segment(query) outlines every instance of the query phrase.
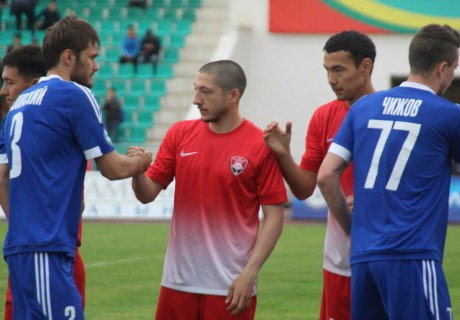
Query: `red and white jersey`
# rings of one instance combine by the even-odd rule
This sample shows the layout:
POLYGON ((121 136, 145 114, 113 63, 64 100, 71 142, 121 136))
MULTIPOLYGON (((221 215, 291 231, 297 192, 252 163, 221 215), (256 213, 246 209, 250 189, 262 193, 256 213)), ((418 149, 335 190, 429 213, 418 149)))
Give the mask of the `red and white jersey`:
POLYGON ((227 295, 228 288, 245 266, 254 248, 259 228, 259 205, 280 204, 286 202, 287 198, 284 182, 274 155, 265 145, 262 131, 246 120, 236 129, 231 132, 223 134, 216 134, 209 129, 208 124, 200 120, 178 122, 170 128, 161 145, 155 160, 147 172, 150 178, 166 187, 175 178, 174 208, 163 274, 162 285, 177 290, 202 294, 227 295))
MULTIPOLYGON (((348 111, 348 108, 344 101, 334 100, 318 108, 313 115, 308 128, 306 140, 306 150, 302 158, 300 166, 302 169, 317 172, 330 146, 348 111)), ((330 211, 328 211, 326 235, 325 239, 323 268, 330 272, 344 276, 351 276, 349 257, 348 239, 335 218, 330 211)), ((346 196, 353 195, 353 167, 351 165, 346 168, 341 177, 341 184, 346 196)))

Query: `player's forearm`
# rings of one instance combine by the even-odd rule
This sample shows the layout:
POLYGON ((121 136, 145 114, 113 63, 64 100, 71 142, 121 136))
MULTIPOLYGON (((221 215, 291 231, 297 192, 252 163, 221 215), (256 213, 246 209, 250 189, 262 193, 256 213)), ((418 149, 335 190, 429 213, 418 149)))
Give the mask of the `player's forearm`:
POLYGON ((283 204, 277 205, 267 205, 263 206, 264 218, 261 230, 260 231, 253 252, 246 265, 243 272, 250 274, 255 280, 257 277, 259 271, 274 249, 283 229, 284 223, 284 213, 283 204))
POLYGON ((145 204, 154 201, 162 189, 162 187, 157 183, 153 181, 145 174, 134 175, 132 181, 132 187, 136 197, 140 202, 145 204))
POLYGON ((323 196, 327 203, 330 210, 344 231, 346 235, 350 235, 351 227, 351 213, 340 183, 340 173, 321 168, 318 177, 318 184, 323 196))
POLYGON ((314 172, 312 172, 301 169, 299 165, 295 163, 294 159, 292 158, 291 154, 286 154, 282 155, 278 155, 277 158, 279 164, 284 178, 293 194, 299 199, 303 200, 311 196, 316 186, 316 178, 317 174, 314 172))
POLYGON ((151 153, 143 153, 127 155, 120 155, 115 150, 105 155, 96 159, 96 161, 103 176, 110 180, 117 180, 127 178, 145 172, 148 168, 151 161, 151 153))

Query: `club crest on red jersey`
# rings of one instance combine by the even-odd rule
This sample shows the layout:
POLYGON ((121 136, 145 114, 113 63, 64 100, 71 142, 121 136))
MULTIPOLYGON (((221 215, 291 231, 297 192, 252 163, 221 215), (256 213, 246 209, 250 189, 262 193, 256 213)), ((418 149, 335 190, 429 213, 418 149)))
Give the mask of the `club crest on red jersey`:
POLYGON ((231 157, 230 162, 230 167, 232 172, 234 176, 236 176, 240 174, 244 171, 247 166, 248 162, 248 160, 242 157, 238 156, 233 156, 235 157, 231 157))

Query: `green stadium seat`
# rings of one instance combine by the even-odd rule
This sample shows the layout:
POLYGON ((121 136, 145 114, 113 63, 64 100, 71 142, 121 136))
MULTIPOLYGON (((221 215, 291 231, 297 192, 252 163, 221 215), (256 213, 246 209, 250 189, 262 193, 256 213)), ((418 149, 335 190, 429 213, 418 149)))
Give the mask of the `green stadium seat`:
POLYGON ((110 7, 110 9, 108 11, 107 18, 112 21, 121 20, 125 17, 125 12, 126 8, 124 6, 118 5, 117 5, 110 7))
POLYGON ((173 65, 171 64, 160 63, 158 66, 156 78, 172 78, 173 74, 173 65))
POLYGON ((151 6, 146 8, 144 16, 144 19, 149 19, 150 21, 154 20, 158 20, 159 19, 161 15, 160 13, 160 9, 156 7, 151 6))
POLYGON ((173 22, 172 20, 168 20, 162 19, 163 20, 158 20, 156 23, 156 33, 160 35, 170 34, 173 30, 173 22))
POLYGON ((127 8, 126 17, 129 21, 130 20, 136 21, 144 18, 144 11, 142 8, 136 7, 129 7, 127 8))
POLYGON ((170 5, 172 7, 178 7, 180 8, 186 6, 186 4, 184 0, 170 0, 169 6, 170 5))
POLYGON ((141 96, 139 94, 135 93, 126 93, 121 96, 121 97, 123 101, 123 108, 127 110, 138 110, 142 107, 143 103, 140 103, 143 101, 141 96))
POLYGON ((164 13, 162 18, 164 19, 168 19, 174 21, 178 18, 178 14, 176 8, 174 7, 169 7, 165 9, 164 13))
POLYGON ((169 41, 168 45, 170 46, 183 47, 185 44, 185 39, 186 35, 182 34, 176 34, 174 33, 169 35, 169 41))
POLYGON ((176 22, 176 25, 174 33, 176 34, 187 35, 191 33, 192 29, 192 22, 188 20, 180 20, 176 22))
POLYGON ((152 6, 155 7, 167 7, 168 5, 168 1, 166 0, 152 0, 152 6))
POLYGON ((129 131, 129 136, 127 140, 128 142, 133 143, 145 143, 146 141, 146 128, 142 126, 131 126, 128 131, 129 131))
POLYGON ((153 65, 150 63, 141 63, 143 64, 138 64, 138 68, 136 76, 139 78, 152 78, 153 76, 153 65))
POLYGON ((105 7, 101 6, 94 6, 89 9, 89 13, 87 19, 90 21, 104 20, 107 19, 107 11, 105 7))
POLYGON ((118 21, 109 19, 111 20, 102 21, 98 21, 96 25, 97 25, 96 31, 97 30, 98 32, 111 33, 112 33, 120 31, 118 21))
POLYGON ((162 61, 165 62, 170 63, 174 63, 178 62, 180 58, 179 51, 180 49, 176 47, 169 47, 169 46, 163 49, 163 56, 162 61))
POLYGON ((202 3, 202 0, 184 0, 187 2, 187 6, 192 7, 198 8, 201 7, 202 3))
POLYGON ((130 93, 143 94, 146 92, 147 88, 146 83, 149 81, 145 79, 141 79, 137 78, 138 79, 130 79, 129 82, 130 93))
POLYGON ((134 77, 135 74, 134 69, 134 65, 131 63, 123 63, 125 64, 120 64, 118 65, 118 69, 117 76, 121 78, 130 78, 134 77))
POLYGON ((142 19, 138 21, 137 21, 139 37, 140 36, 142 40, 142 37, 145 33, 148 30, 152 30, 153 26, 153 19, 142 19))
POLYGON ((123 106, 123 113, 124 117, 123 121, 120 126, 122 128, 129 128, 133 126, 134 124, 133 119, 134 119, 133 115, 137 112, 136 110, 128 109, 123 106))
POLYGON ((96 77, 104 79, 109 79, 113 77, 114 76, 114 72, 112 68, 111 64, 107 63, 101 63, 99 67, 100 67, 99 71, 96 73, 96 77))
POLYGON ((153 126, 154 116, 154 114, 152 110, 150 109, 143 109, 145 110, 138 111, 137 114, 137 125, 146 128, 153 126))
MULTIPOLYGON (((112 33, 109 38, 108 44, 112 45, 113 46, 118 46, 120 47, 125 36, 126 32, 127 31, 121 31, 117 33, 112 33)), ((120 27, 121 29, 121 26, 120 27)))
POLYGON ((151 112, 160 110, 160 102, 162 95, 159 94, 154 92, 149 92, 151 93, 145 93, 144 96, 144 103, 143 110, 148 110, 151 112))
POLYGON ((183 20, 187 20, 193 22, 197 21, 196 20, 196 9, 194 8, 184 8, 182 14, 181 19, 183 20))
POLYGON ((108 8, 113 7, 111 6, 115 5, 116 0, 97 0, 97 4, 95 5, 100 6, 102 6, 108 8))
POLYGON ((107 80, 103 78, 98 78, 96 73, 96 77, 93 80, 93 86, 92 91, 95 93, 96 97, 102 97, 106 95, 107 87, 108 89, 107 80))
POLYGON ((166 80, 154 78, 156 79, 151 79, 149 82, 149 86, 148 91, 153 94, 160 95, 164 95, 166 92, 166 85, 165 81, 166 80))
POLYGON ((105 53, 103 57, 100 59, 106 62, 118 62, 120 57, 120 48, 111 46, 105 46, 104 49, 105 53))

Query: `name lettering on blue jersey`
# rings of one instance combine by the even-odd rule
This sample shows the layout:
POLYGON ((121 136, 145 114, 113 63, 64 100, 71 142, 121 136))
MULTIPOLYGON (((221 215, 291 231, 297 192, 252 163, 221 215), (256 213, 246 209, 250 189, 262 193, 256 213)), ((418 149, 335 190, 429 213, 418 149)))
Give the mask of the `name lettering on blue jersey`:
POLYGON ((44 96, 47 91, 48 87, 46 86, 47 87, 40 88, 36 90, 23 94, 21 94, 13 105, 11 109, 11 110, 15 110, 20 108, 26 105, 41 105, 42 99, 43 101, 44 96))
POLYGON ((414 99, 391 97, 385 97, 382 104, 384 109, 382 113, 385 115, 392 115, 409 117, 413 117, 417 116, 420 107, 423 101, 419 99, 414 99))

